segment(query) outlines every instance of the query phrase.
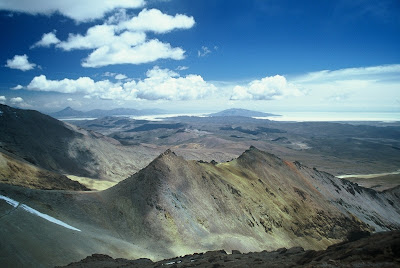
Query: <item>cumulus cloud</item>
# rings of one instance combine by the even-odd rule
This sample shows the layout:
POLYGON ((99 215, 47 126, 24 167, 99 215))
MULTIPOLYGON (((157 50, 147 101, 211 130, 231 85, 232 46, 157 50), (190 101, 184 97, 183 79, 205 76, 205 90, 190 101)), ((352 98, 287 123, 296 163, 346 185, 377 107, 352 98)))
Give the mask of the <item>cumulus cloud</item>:
POLYGON ((0 104, 5 104, 6 100, 7 100, 5 96, 0 96, 0 104))
POLYGON ((164 33, 169 32, 175 29, 187 29, 193 27, 195 22, 193 18, 180 14, 173 16, 163 13, 156 9, 144 9, 138 15, 128 19, 126 13, 122 11, 108 19, 106 23, 94 26, 89 28, 84 35, 80 34, 69 34, 67 40, 54 43, 57 47, 66 51, 77 50, 92 50, 88 57, 82 61, 82 67, 99 67, 117 64, 139 64, 152 62, 161 59, 169 59, 180 60, 184 58, 185 51, 179 47, 172 47, 169 43, 165 43, 157 39, 147 40, 146 32, 164 33))
POLYGON ((23 102, 24 100, 20 97, 13 97, 15 98, 11 98, 10 101, 12 104, 18 104, 23 102))
POLYGON ((114 85, 108 80, 104 80, 96 82, 88 77, 81 77, 75 80, 71 79, 55 80, 48 80, 45 75, 41 75, 33 78, 33 80, 28 84, 27 88, 28 90, 43 91, 51 91, 65 93, 99 93, 106 92, 108 88, 112 87, 114 85))
POLYGON ((78 22, 82 22, 102 18, 104 14, 118 8, 136 8, 141 7, 145 4, 144 0, 87 0, 83 1, 79 0, 57 1, 51 0, 37 0, 33 1, 29 0, 20 0, 16 1, 0 1, 0 10, 5 10, 18 12, 22 12, 30 14, 39 14, 50 15, 55 13, 59 13, 78 22))
POLYGON ((142 99, 155 100, 161 99, 168 100, 186 100, 201 99, 209 96, 216 91, 216 87, 212 84, 207 82, 199 75, 190 74, 184 77, 180 77, 179 74, 167 69, 161 69, 156 67, 147 72, 147 78, 137 83, 138 92, 136 93, 138 98, 142 99))
POLYGON ((23 86, 21 85, 17 85, 17 86, 10 88, 13 90, 18 90, 23 89, 23 86))
POLYGON ((33 69, 36 65, 37 64, 31 63, 28 61, 28 57, 25 53, 24 55, 15 55, 13 59, 9 59, 7 60, 7 64, 4 66, 13 69, 17 69, 23 71, 25 71, 33 69))
POLYGON ((154 39, 133 47, 122 43, 111 45, 113 46, 103 46, 97 49, 88 56, 82 63, 82 67, 99 67, 118 64, 138 64, 154 62, 159 59, 169 59, 180 60, 184 59, 184 55, 185 51, 181 48, 174 48, 168 43, 164 43, 156 39, 154 39))
POLYGON ((116 74, 115 77, 115 79, 119 80, 123 80, 129 77, 125 76, 127 75, 121 74, 116 74))
POLYGON ((49 47, 52 45, 57 44, 61 42, 55 35, 56 31, 54 30, 55 31, 43 34, 41 40, 35 43, 32 47, 32 48, 37 47, 49 47))
POLYGON ((96 25, 92 27, 87 30, 86 35, 74 34, 70 34, 67 40, 61 42, 56 46, 66 51, 82 49, 87 50, 100 48, 105 46, 110 47, 128 46, 129 47, 137 45, 143 43, 146 39, 146 35, 141 32, 132 32, 126 31, 119 35, 115 33, 115 26, 111 25, 104 24, 100 25, 96 25))
POLYGON ((152 69, 147 71, 145 79, 134 81, 112 83, 108 80, 95 81, 88 77, 81 77, 75 80, 71 79, 55 80, 49 80, 43 75, 37 76, 31 81, 27 87, 28 90, 43 91, 51 91, 65 93, 80 93, 85 94, 85 98, 98 97, 104 99, 127 100, 135 100, 139 99, 150 100, 186 100, 201 99, 207 97, 216 91, 216 87, 212 84, 207 82, 199 75, 190 74, 182 78, 179 74, 168 69, 162 69, 157 66, 152 69))
POLYGON ((244 86, 240 86, 238 85, 234 87, 230 100, 267 100, 280 99, 287 96, 299 96, 303 94, 299 87, 293 84, 288 82, 284 76, 278 75, 266 77, 259 80, 255 80, 244 86))
POLYGON ((145 32, 149 31, 157 33, 166 33, 171 31, 175 29, 188 29, 193 27, 195 23, 194 18, 181 14, 177 14, 174 16, 162 13, 159 9, 144 9, 137 15, 139 16, 134 17, 129 20, 123 21, 118 24, 117 28, 121 30, 125 30, 145 32))

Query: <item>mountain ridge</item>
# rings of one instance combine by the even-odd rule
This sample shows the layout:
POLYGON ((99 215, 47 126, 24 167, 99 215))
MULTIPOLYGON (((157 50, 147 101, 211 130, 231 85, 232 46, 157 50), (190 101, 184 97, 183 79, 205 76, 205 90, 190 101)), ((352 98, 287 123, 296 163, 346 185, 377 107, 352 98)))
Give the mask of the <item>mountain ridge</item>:
POLYGON ((141 145, 133 146, 123 146, 119 141, 95 132, 77 127, 36 111, 13 108, 5 105, 0 105, 0 150, 7 152, 8 156, 24 161, 39 168, 58 173, 118 182, 146 165, 159 153, 157 149, 152 149, 141 145))
POLYGON ((74 232, 47 222, 42 222, 18 209, 10 212, 9 207, 0 200, 0 215, 7 214, 0 222, 0 235, 5 246, 5 263, 12 263, 11 257, 18 253, 20 263, 38 264, 44 263, 48 266, 65 265, 95 253, 105 253, 115 258, 147 258, 159 260, 176 256, 221 249, 248 252, 284 248, 302 247, 306 250, 319 250, 344 240, 351 231, 367 232, 400 229, 400 188, 382 193, 360 187, 345 180, 341 180, 327 173, 278 158, 272 154, 251 147, 239 157, 229 162, 213 163, 184 159, 169 150, 161 154, 143 169, 112 187, 103 191, 86 193, 76 192, 31 190, 0 184, 0 194, 25 204, 62 221, 82 231, 74 232), (34 250, 41 237, 46 237, 46 243, 41 245, 40 250, 34 250), (64 254, 48 255, 55 248, 64 254), (25 252, 37 252, 29 257, 25 252))

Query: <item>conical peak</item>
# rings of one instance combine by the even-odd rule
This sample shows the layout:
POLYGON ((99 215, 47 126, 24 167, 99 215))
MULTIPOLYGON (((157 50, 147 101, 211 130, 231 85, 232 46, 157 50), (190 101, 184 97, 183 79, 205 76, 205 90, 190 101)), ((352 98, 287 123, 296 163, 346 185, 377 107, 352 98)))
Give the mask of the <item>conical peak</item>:
POLYGON ((248 148, 250 149, 248 149, 242 153, 239 157, 240 158, 246 155, 251 155, 259 153, 264 153, 255 147, 255 146, 252 145, 248 148))
POLYGON ((250 148, 241 154, 238 158, 239 161, 248 164, 256 162, 266 162, 282 164, 282 160, 277 156, 273 154, 263 151, 260 150, 254 146, 250 146, 250 148))
POLYGON ((167 149, 167 150, 160 154, 153 162, 155 162, 161 160, 170 162, 172 159, 172 161, 176 161, 183 158, 175 154, 171 149, 167 149))
POLYGON ((261 151, 255 147, 256 146, 251 145, 248 150, 253 151, 261 151))

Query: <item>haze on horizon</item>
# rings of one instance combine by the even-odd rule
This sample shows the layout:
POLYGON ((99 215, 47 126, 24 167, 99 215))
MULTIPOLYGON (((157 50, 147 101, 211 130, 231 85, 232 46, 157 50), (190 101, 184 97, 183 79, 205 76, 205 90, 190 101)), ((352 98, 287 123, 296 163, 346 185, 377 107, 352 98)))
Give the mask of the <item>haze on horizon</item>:
POLYGON ((289 111, 327 111, 400 112, 400 53, 398 46, 400 39, 400 4, 397 0, 369 1, 325 1, 317 3, 313 1, 221 1, 147 0, 113 1, 111 5, 105 1, 77 1, 59 2, 44 0, 33 4, 25 1, 0 1, 0 32, 4 41, 0 43, 1 57, 0 103, 17 107, 49 112, 57 111, 69 106, 78 110, 122 108, 159 108, 171 111, 204 112, 221 110, 235 107, 270 112, 289 111))

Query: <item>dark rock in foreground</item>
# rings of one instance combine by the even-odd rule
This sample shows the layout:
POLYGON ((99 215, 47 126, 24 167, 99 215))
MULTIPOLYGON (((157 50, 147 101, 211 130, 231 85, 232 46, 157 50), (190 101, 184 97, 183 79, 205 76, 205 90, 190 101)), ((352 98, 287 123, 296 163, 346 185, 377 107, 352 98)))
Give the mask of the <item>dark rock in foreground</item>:
POLYGON ((234 267, 400 267, 400 231, 393 231, 389 232, 378 233, 352 241, 344 242, 330 246, 326 250, 318 251, 311 250, 305 251, 300 247, 296 247, 288 249, 283 248, 270 252, 265 251, 253 253, 242 254, 238 251, 233 251, 233 254, 228 254, 224 251, 211 251, 204 253, 190 255, 154 262, 148 259, 127 260, 125 259, 114 259, 106 255, 98 254, 94 254, 78 262, 69 264, 67 267, 149 267, 234 267))

